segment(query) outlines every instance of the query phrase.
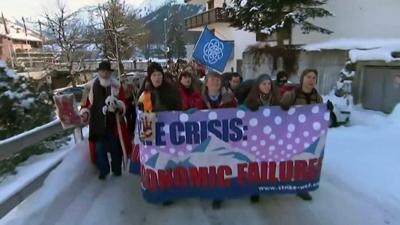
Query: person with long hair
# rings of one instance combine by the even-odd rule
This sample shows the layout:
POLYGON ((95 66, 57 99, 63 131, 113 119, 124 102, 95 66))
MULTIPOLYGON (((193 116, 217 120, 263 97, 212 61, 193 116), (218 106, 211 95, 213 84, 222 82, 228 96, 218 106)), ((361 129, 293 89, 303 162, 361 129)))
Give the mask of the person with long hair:
MULTIPOLYGON (((289 110, 290 107, 294 105, 301 105, 318 104, 323 102, 322 98, 316 89, 318 74, 317 70, 313 69, 307 69, 302 72, 300 79, 300 83, 298 87, 291 91, 285 93, 281 100, 281 108, 284 110, 289 110)), ((307 192, 298 192, 297 195, 300 198, 306 201, 312 200, 312 196, 307 192)))
POLYGON ((182 71, 179 76, 179 90, 182 102, 182 110, 187 110, 192 108, 199 109, 203 109, 205 108, 205 104, 202 98, 200 93, 194 86, 194 79, 192 75, 192 74, 187 71, 182 71))
MULTIPOLYGON (((266 106, 274 106, 279 105, 279 102, 273 89, 274 86, 272 80, 270 76, 266 74, 262 74, 254 81, 251 89, 247 97, 244 102, 244 105, 251 110, 254 111, 258 110, 259 107, 266 106)), ((251 195, 249 200, 253 203, 259 202, 260 198, 260 195, 251 195)))
POLYGON ((272 80, 270 76, 266 74, 262 74, 257 78, 252 87, 244 103, 246 107, 253 111, 256 111, 259 107, 264 106, 272 106, 279 105, 279 102, 275 94, 275 91, 273 90, 274 86, 272 80))

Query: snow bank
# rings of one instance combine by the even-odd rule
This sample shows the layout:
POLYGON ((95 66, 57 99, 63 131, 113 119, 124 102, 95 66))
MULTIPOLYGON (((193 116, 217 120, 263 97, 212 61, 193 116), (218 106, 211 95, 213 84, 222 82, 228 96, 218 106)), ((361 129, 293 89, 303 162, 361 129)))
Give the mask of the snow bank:
POLYGON ((351 61, 352 62, 365 61, 378 60, 382 60, 386 62, 390 62, 395 60, 397 59, 392 56, 392 52, 396 50, 400 49, 400 46, 399 48, 393 49, 387 48, 383 48, 368 50, 350 50, 349 53, 349 57, 351 61))
POLYGON ((17 174, 5 177, 0 183, 0 204, 6 200, 11 196, 23 189, 25 186, 33 181, 46 171, 49 168, 53 166, 63 158, 68 151, 68 149, 62 150, 46 154, 32 156, 28 160, 21 164, 16 168, 17 174))
POLYGON ((303 46, 303 49, 307 51, 319 51, 325 49, 351 50, 352 49, 365 49, 388 48, 393 48, 400 47, 400 39, 367 39, 363 38, 365 39, 337 39, 319 43, 313 44, 311 44, 303 46))
MULTIPOLYGON (((25 186, 33 181, 47 170, 57 164, 61 159, 65 157, 69 150, 75 145, 73 135, 69 135, 69 141, 53 152, 48 153, 39 155, 34 155, 24 162, 17 166, 16 171, 18 172, 14 175, 6 175, 0 182, 0 203, 6 200, 17 192, 23 189, 25 186)), ((87 136, 87 130, 85 129, 83 130, 84 136, 87 136)))
POLYGON ((44 182, 43 187, 26 199, 18 206, 11 211, 2 222, 6 225, 9 221, 13 224, 25 224, 24 220, 49 207, 53 200, 69 187, 71 183, 79 177, 86 171, 90 171, 92 166, 89 159, 88 142, 84 141, 79 143, 69 150, 62 163, 54 170, 50 174, 44 182))
POLYGON ((329 41, 315 44, 304 45, 303 49, 307 51, 319 51, 325 49, 330 49, 349 50, 349 57, 352 62, 362 61, 379 60, 387 62, 397 60, 392 56, 392 52, 400 51, 400 39, 337 39, 329 41))
POLYGON ((327 146, 324 165, 324 170, 327 176, 335 174, 337 180, 348 187, 355 188, 358 192, 376 199, 387 207, 395 207, 400 208, 400 179, 397 178, 400 171, 400 162, 399 164, 400 152, 399 150, 400 142, 399 136, 400 132, 400 103, 390 116, 383 113, 363 109, 359 106, 355 106, 351 114, 350 127, 341 127, 329 130, 326 147, 327 146))
POLYGON ((391 114, 389 116, 390 119, 394 122, 399 124, 400 126, 400 103, 398 103, 395 107, 391 114))

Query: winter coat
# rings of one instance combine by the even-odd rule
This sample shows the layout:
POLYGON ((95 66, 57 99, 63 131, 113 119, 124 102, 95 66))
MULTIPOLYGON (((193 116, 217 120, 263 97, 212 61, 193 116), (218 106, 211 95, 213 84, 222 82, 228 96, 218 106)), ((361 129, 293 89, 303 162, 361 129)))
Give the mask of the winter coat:
POLYGON ((260 95, 260 98, 254 100, 248 99, 247 98, 244 102, 244 105, 251 110, 254 111, 258 110, 259 107, 266 106, 275 106, 279 105, 279 101, 278 100, 275 96, 275 95, 270 94, 265 101, 262 100, 260 95))
POLYGON ((244 103, 246 107, 253 111, 257 111, 259 107, 264 106, 272 106, 277 105, 279 104, 278 100, 276 96, 275 89, 276 88, 273 84, 273 82, 270 76, 266 74, 262 74, 254 81, 251 89, 249 93, 248 93, 244 103), (269 94, 264 94, 260 92, 259 88, 260 84, 265 81, 269 81, 271 85, 271 88, 269 94))
POLYGON ((105 135, 109 133, 118 137, 120 135, 118 131, 117 118, 115 113, 108 112, 104 116, 102 109, 105 104, 105 98, 112 95, 118 99, 118 104, 123 109, 116 112, 119 117, 119 121, 124 146, 127 151, 131 151, 132 145, 129 136, 127 125, 124 118, 126 110, 126 102, 123 89, 119 82, 112 78, 110 86, 105 88, 100 85, 98 78, 96 78, 86 84, 81 102, 80 114, 89 113, 89 148, 91 161, 95 164, 95 142, 105 137, 105 135))
POLYGON ((295 90, 295 86, 293 85, 285 84, 279 87, 279 96, 283 97, 286 92, 289 92, 293 90, 294 88, 295 90))
POLYGON ((187 88, 180 84, 179 87, 180 96, 182 101, 182 110, 186 110, 191 108, 202 109, 206 108, 205 104, 200 93, 196 90, 192 88, 187 88))
POLYGON ((145 103, 151 105, 152 110, 145 110, 149 112, 173 111, 182 110, 182 104, 179 91, 175 86, 170 84, 164 81, 160 87, 155 88, 149 87, 152 85, 147 84, 147 86, 141 94, 139 100, 139 106, 143 111, 143 106, 144 102, 140 101, 143 95, 149 96, 151 103, 145 103))
POLYGON ((203 93, 203 100, 206 106, 206 108, 210 109, 217 108, 233 108, 238 106, 237 100, 234 95, 231 91, 226 89, 227 88, 222 88, 221 94, 220 95, 217 101, 212 101, 206 93, 203 93))
POLYGON ((299 86, 293 90, 285 93, 280 102, 283 109, 289 109, 291 106, 296 105, 301 105, 318 104, 323 102, 322 98, 319 94, 316 89, 313 89, 311 93, 309 94, 303 92, 301 87, 299 86))

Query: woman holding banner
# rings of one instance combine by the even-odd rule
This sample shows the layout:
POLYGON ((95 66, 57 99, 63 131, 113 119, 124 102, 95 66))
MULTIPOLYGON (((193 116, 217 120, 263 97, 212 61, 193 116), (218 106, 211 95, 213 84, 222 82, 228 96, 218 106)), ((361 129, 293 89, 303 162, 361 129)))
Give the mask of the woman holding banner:
POLYGON ((139 103, 139 108, 146 112, 153 112, 168 111, 181 110, 182 106, 181 105, 180 97, 178 89, 173 85, 166 82, 164 72, 160 64, 153 62, 148 66, 147 72, 147 76, 144 82, 140 92, 139 103))
MULTIPOLYGON (((317 82, 318 74, 317 70, 313 69, 307 69, 302 72, 300 79, 300 83, 298 87, 291 91, 285 93, 281 100, 281 108, 284 110, 289 110, 290 107, 294 105, 301 105, 318 104, 323 102, 322 98, 319 94, 315 87, 317 82)), ((312 200, 312 196, 307 192, 298 192, 297 196, 306 201, 312 200)))
MULTIPOLYGON (((153 61, 148 67, 147 72, 147 76, 144 82, 140 92, 138 103, 139 108, 144 112, 155 112, 168 111, 181 110, 181 104, 179 92, 177 88, 166 80, 165 74, 161 65, 153 61)), ((172 204, 172 201, 167 201, 162 204, 166 206, 172 204)))
MULTIPOLYGON (((219 108, 230 108, 237 107, 237 101, 233 93, 229 90, 223 87, 222 78, 219 74, 211 70, 206 76, 205 80, 205 84, 202 91, 203 99, 206 105, 206 108, 210 109, 219 108)), ((222 199, 214 199, 212 202, 212 208, 217 209, 221 208, 222 203, 222 199)))
MULTIPOLYGON (((279 105, 279 102, 277 98, 273 89, 273 84, 272 80, 270 76, 266 74, 262 74, 257 78, 252 87, 247 97, 244 102, 244 105, 248 108, 253 111, 257 111, 259 107, 266 106, 274 106, 279 105)), ((254 203, 259 202, 261 196, 257 195, 253 195, 251 196, 250 197, 250 201, 254 203)))
POLYGON ((244 103, 246 107, 254 111, 258 110, 259 107, 264 106, 274 106, 279 105, 279 102, 277 98, 273 89, 273 85, 272 80, 270 76, 266 74, 261 74, 257 79, 253 85, 251 90, 246 99, 244 103))
POLYGON ((209 71, 207 75, 205 80, 205 84, 202 91, 203 99, 207 108, 211 109, 216 108, 233 108, 237 106, 237 101, 233 93, 229 90, 224 87, 223 86, 221 75, 213 71, 209 71))

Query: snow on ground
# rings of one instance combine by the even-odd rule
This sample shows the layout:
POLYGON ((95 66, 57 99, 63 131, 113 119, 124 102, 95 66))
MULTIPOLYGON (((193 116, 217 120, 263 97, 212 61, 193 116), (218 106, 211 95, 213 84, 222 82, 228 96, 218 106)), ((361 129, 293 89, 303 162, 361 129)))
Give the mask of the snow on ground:
MULTIPOLYGON (((7 175, 4 177, 0 178, 0 203, 3 202, 30 183, 38 177, 43 174, 43 172, 57 164, 60 160, 64 158, 67 154, 74 146, 74 140, 73 135, 69 135, 69 141, 53 152, 48 153, 39 155, 34 155, 24 162, 17 166, 16 170, 16 174, 12 175, 7 175)), ((84 138, 88 136, 88 129, 86 126, 83 131, 84 138)))
POLYGON ((14 194, 20 190, 29 183, 30 183, 38 177, 45 171, 49 168, 53 166, 65 156, 69 149, 64 149, 58 151, 40 155, 35 155, 31 157, 26 161, 20 164, 16 169, 17 173, 14 175, 9 175, 0 182, 0 202, 3 202, 8 199, 8 197, 14 194))
POLYGON ((126 174, 120 178, 110 177, 105 181, 98 181, 96 174, 96 170, 89 164, 87 142, 82 142, 69 152, 62 164, 50 174, 43 187, 27 199, 0 221, 0 224, 38 224, 65 225, 69 224, 96 225, 140 224, 147 225, 159 224, 187 225, 222 224, 220 225, 249 224, 263 225, 267 224, 326 225, 361 225, 400 224, 400 182, 398 174, 400 174, 399 152, 400 140, 400 104, 391 115, 364 110, 356 106, 352 113, 351 126, 329 129, 320 188, 312 194, 314 198, 311 202, 305 202, 292 195, 264 195, 259 204, 251 204, 248 199, 236 199, 224 201, 222 209, 215 211, 211 209, 209 200, 188 199, 176 201, 172 206, 166 207, 146 203, 141 196, 138 177, 126 174))

